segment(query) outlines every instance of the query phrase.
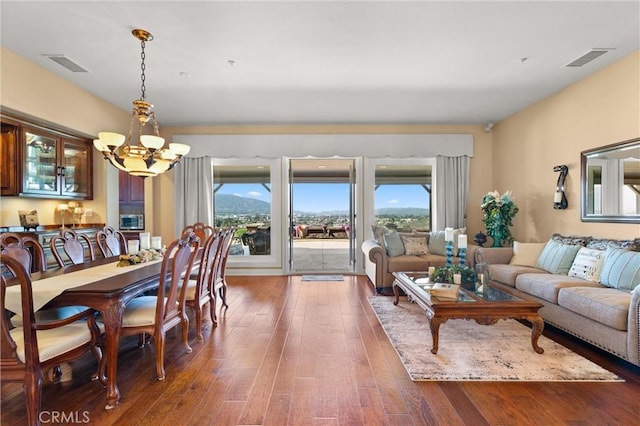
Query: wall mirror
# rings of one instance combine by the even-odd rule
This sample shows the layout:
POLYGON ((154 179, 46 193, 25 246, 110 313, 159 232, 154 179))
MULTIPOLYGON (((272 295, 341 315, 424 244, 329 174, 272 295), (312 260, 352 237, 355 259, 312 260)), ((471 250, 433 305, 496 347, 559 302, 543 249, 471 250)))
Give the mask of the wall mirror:
POLYGON ((581 152, 581 221, 606 222, 640 223, 640 138, 634 139, 581 152))

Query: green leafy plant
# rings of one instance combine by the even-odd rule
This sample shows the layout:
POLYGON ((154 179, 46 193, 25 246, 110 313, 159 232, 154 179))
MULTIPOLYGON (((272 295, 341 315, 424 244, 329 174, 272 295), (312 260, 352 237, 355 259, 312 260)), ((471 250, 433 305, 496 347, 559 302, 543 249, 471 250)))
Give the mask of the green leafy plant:
POLYGON ((460 274, 462 283, 476 283, 476 274, 475 270, 471 268, 464 265, 452 265, 450 266, 439 267, 435 269, 433 274, 430 278, 430 282, 445 283, 453 283, 453 278, 454 274, 460 274))
POLYGON ((513 219, 519 210, 513 199, 511 192, 507 190, 504 194, 500 195, 498 191, 493 191, 484 195, 481 205, 483 213, 483 222, 488 233, 493 240, 493 247, 502 247, 502 244, 510 244, 513 240, 510 230, 513 219))

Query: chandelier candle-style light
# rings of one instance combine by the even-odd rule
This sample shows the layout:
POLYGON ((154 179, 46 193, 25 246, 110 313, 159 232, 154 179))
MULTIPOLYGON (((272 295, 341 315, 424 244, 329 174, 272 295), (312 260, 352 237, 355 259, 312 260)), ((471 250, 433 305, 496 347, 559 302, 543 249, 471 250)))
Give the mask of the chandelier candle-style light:
POLYGON ((165 140, 159 136, 159 130, 153 106, 145 98, 145 43, 154 39, 152 34, 145 30, 139 29, 134 29, 131 34, 141 41, 141 98, 133 101, 133 109, 128 138, 121 134, 110 132, 99 132, 99 139, 94 140, 94 146, 103 154, 105 159, 117 168, 135 176, 146 177, 152 177, 172 169, 190 149, 188 145, 176 143, 170 143, 168 148, 164 148, 165 140), (153 124, 153 135, 141 133, 145 126, 151 119, 153 124), (134 127, 137 127, 137 141, 133 143, 134 127))

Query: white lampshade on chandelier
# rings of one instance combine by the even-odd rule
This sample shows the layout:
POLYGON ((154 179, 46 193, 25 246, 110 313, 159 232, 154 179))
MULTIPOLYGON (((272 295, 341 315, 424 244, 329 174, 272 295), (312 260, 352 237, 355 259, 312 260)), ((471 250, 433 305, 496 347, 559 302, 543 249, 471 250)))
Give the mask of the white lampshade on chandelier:
POLYGON ((145 100, 145 42, 153 40, 152 34, 145 30, 135 29, 131 33, 141 41, 141 71, 141 98, 133 101, 133 109, 128 138, 121 134, 110 132, 99 132, 99 139, 94 140, 94 146, 103 154, 105 159, 109 160, 115 167, 132 175, 143 177, 152 177, 172 169, 190 149, 188 145, 176 143, 171 143, 164 149, 165 139, 159 136, 159 130, 153 106, 145 100), (141 133, 150 119, 153 123, 153 135, 141 133), (133 144, 134 130, 137 126, 137 142, 133 144))

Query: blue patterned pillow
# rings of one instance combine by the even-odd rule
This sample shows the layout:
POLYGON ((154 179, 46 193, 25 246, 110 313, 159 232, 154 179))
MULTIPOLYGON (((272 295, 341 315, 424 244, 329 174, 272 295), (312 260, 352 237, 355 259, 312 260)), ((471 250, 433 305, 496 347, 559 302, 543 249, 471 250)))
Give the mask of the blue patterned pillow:
POLYGON ((623 249, 608 248, 606 254, 601 274, 600 280, 601 284, 610 287, 626 290, 633 290, 636 286, 640 285, 640 252, 636 252, 623 249))
POLYGON ((390 257, 394 257, 399 256, 405 254, 405 249, 402 240, 400 236, 396 231, 392 231, 383 235, 384 243, 387 254, 390 257))
POLYGON ((558 274, 567 275, 572 265, 577 253, 581 247, 580 245, 573 245, 563 244, 552 239, 548 241, 537 260, 536 265, 537 268, 542 269, 554 274, 558 274))

